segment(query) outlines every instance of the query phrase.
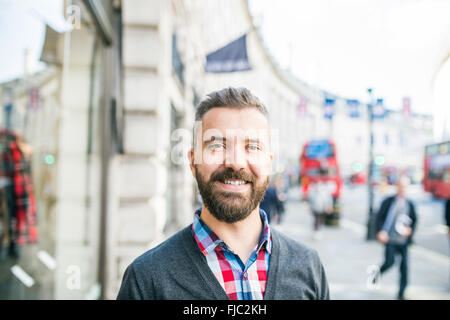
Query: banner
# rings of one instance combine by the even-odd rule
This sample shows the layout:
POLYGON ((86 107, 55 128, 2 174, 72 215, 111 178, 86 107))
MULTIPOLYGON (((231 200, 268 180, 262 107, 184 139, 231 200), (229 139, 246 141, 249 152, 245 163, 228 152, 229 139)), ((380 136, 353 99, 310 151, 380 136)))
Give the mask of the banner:
POLYGON ((325 118, 330 120, 333 118, 334 112, 334 107, 335 101, 334 99, 326 98, 325 97, 324 108, 324 116, 325 118))
POLYGON ((349 109, 349 117, 354 118, 359 118, 360 116, 360 104, 359 100, 353 99, 349 100, 347 100, 347 105, 349 109))
POLYGON ((302 96, 300 99, 298 106, 298 112, 300 116, 305 116, 307 113, 307 108, 308 102, 307 98, 302 96))
POLYGON ((241 37, 237 39, 223 47, 211 53, 206 56, 206 61, 205 72, 216 73, 222 73, 252 70, 248 59, 246 41, 246 34, 241 37))
POLYGON ((386 110, 384 107, 382 98, 378 98, 375 105, 373 106, 372 115, 374 119, 381 119, 385 117, 386 115, 386 110))
POLYGON ((410 117, 411 115, 411 102, 409 97, 404 97, 403 100, 403 115, 406 117, 410 117))
POLYGON ((37 110, 40 106, 40 94, 39 87, 34 87, 30 89, 29 94, 29 105, 30 109, 35 110, 37 110))
MULTIPOLYGON (((3 126, 7 129, 11 129, 12 127, 12 115, 14 107, 13 102, 13 95, 12 88, 8 87, 4 89, 3 98, 3 102, 2 100, 5 115, 4 122, 3 126)), ((1 128, 1 123, 0 126, 1 128)))

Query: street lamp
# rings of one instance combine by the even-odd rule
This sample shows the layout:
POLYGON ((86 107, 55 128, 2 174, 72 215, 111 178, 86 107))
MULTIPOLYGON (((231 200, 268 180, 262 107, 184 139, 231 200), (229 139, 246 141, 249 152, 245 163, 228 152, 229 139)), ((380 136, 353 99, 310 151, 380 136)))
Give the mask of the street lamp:
POLYGON ((374 240, 376 237, 375 232, 376 234, 375 225, 375 214, 373 208, 374 197, 373 182, 373 162, 374 164, 373 147, 374 142, 373 133, 373 109, 374 103, 373 96, 373 92, 372 88, 368 88, 367 91, 369 95, 368 109, 369 125, 369 138, 370 136, 369 155, 368 189, 369 203, 369 211, 367 225, 367 235, 366 240, 374 240))

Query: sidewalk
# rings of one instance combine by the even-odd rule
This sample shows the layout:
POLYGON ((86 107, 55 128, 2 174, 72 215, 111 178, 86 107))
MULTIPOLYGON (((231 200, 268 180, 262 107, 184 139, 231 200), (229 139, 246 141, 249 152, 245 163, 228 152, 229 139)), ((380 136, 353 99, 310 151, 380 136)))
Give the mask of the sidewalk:
MULTIPOLYGON (((366 227, 349 220, 342 219, 339 227, 322 226, 322 240, 312 240, 312 218, 306 203, 299 201, 299 192, 293 189, 290 192, 283 223, 279 225, 274 225, 278 230, 308 246, 317 250, 324 266, 329 283, 331 299, 373 300, 386 299, 395 299, 397 294, 399 281, 399 261, 380 279, 379 289, 372 289, 366 284, 369 277, 368 269, 372 265, 378 265, 383 262, 384 252, 384 246, 374 241, 365 241, 366 227)), ((424 299, 440 299, 450 300, 450 258, 414 245, 409 249, 409 283, 404 296, 409 300, 424 299)))

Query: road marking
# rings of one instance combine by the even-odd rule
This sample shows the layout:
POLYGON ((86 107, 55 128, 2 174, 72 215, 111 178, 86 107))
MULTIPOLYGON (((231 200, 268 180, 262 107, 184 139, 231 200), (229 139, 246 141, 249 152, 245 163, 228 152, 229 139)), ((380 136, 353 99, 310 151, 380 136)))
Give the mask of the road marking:
POLYGON ((440 224, 437 224, 430 227, 425 228, 420 230, 420 235, 426 235, 443 234, 447 234, 448 232, 448 227, 444 225, 440 224))
POLYGON ((366 227, 360 224, 350 220, 346 219, 341 219, 340 223, 343 227, 351 230, 352 231, 361 235, 364 235, 366 232, 366 227))
POLYGON ((37 254, 38 257, 45 266, 51 270, 57 269, 56 268, 56 263, 55 259, 48 254, 45 250, 40 250, 37 254))
POLYGON ((11 271, 25 286, 29 287, 33 286, 35 282, 33 278, 24 271, 20 266, 16 265, 15 265, 11 267, 11 271))
MULTIPOLYGON (((448 256, 430 250, 418 245, 412 245, 411 248, 414 254, 421 256, 426 259, 431 260, 438 263, 448 265, 450 262, 450 260, 448 256)), ((356 222, 345 219, 341 219, 341 225, 345 228, 350 230, 360 235, 364 235, 366 232, 366 226, 356 222)))
POLYGON ((440 254, 425 248, 417 245, 412 245, 411 250, 416 254, 433 261, 439 263, 446 265, 450 265, 450 259, 449 257, 442 254, 440 254))

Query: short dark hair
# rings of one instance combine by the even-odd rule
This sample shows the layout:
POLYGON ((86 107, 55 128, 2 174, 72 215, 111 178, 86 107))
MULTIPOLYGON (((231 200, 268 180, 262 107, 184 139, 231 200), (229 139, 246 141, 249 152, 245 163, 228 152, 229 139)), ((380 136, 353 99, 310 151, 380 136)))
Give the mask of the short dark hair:
POLYGON ((237 88, 229 87, 218 91, 214 91, 206 96, 208 97, 201 101, 197 107, 195 115, 195 121, 201 121, 204 115, 210 110, 214 108, 221 107, 227 107, 239 109, 248 108, 255 108, 263 114, 268 119, 268 112, 266 108, 255 95, 254 95, 246 88, 241 87, 237 88))

